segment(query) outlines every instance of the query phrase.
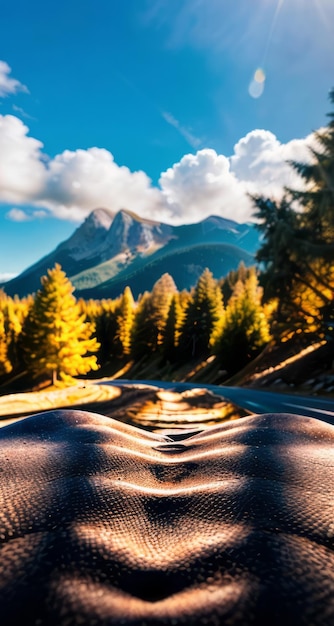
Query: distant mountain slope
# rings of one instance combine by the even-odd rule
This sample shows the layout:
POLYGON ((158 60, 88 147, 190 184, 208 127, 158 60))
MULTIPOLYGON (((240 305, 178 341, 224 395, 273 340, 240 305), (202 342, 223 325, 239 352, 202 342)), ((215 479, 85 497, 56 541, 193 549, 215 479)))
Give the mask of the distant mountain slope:
POLYGON ((86 299, 93 298, 100 299, 109 297, 114 298, 124 291, 127 284, 131 289, 136 299, 140 293, 151 290, 154 284, 164 273, 168 272, 173 278, 179 290, 188 289, 195 285, 199 277, 207 266, 216 278, 220 278, 239 265, 241 260, 248 266, 254 262, 254 257, 248 253, 233 245, 221 243, 207 243, 194 245, 186 249, 175 250, 162 256, 153 256, 143 265, 137 265, 136 269, 130 267, 122 271, 112 278, 91 288, 76 290, 76 295, 86 299))
POLYGON ((56 249, 3 286, 8 295, 17 294, 21 297, 34 292, 40 287, 40 277, 57 262, 71 279, 76 290, 76 295, 84 297, 98 298, 117 297, 128 283, 132 287, 135 296, 150 289, 163 272, 170 272, 180 290, 194 285, 205 267, 209 267, 216 277, 224 276, 228 271, 236 268, 241 259, 248 265, 254 262, 254 255, 259 245, 259 235, 254 226, 249 224, 240 224, 214 215, 198 223, 179 226, 173 226, 141 218, 131 212, 123 210, 113 216, 107 209, 95 209, 70 238, 60 244, 56 249))
POLYGON ((71 276, 81 271, 90 267, 94 264, 94 257, 98 258, 98 250, 103 243, 109 230, 113 220, 112 214, 104 209, 97 209, 90 214, 79 228, 67 240, 63 242, 53 251, 28 268, 18 276, 4 284, 4 288, 7 294, 12 296, 16 294, 22 297, 35 292, 40 288, 40 280, 41 276, 45 275, 48 269, 53 267, 56 262, 60 263, 67 275, 71 276))

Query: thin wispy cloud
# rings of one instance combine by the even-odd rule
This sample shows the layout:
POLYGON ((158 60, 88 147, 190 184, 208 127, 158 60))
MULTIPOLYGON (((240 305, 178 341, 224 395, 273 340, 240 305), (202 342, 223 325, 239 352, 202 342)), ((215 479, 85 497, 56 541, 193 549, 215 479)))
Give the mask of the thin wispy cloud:
POLYGON ((28 88, 18 80, 10 76, 11 72, 10 66, 4 61, 0 60, 0 97, 3 98, 21 91, 22 92, 29 93, 28 88))
POLYGON ((29 114, 21 107, 14 104, 12 106, 12 110, 19 115, 24 118, 30 120, 36 120, 36 118, 35 118, 29 114))
POLYGON ((186 141, 190 146, 196 149, 202 144, 202 140, 194 135, 191 131, 182 125, 171 113, 167 112, 162 112, 162 115, 166 122, 177 130, 177 131, 186 141))
POLYGON ((12 208, 11 210, 6 213, 6 218, 12 221, 17 222, 23 222, 30 221, 30 217, 24 210, 17 208, 12 208))
POLYGON ((44 219, 48 214, 46 210, 40 209, 33 210, 28 212, 19 208, 14 207, 8 211, 5 216, 8 220, 16 222, 23 222, 32 221, 36 219, 44 219))
POLYGON ((4 272, 0 272, 0 283, 4 283, 12 279, 16 276, 17 276, 17 273, 4 272))
MULTIPOLYGON (((153 10, 150 2, 144 15, 144 21, 146 25, 156 28, 163 33, 165 45, 169 48, 179 48, 188 45, 201 48, 208 48, 212 53, 228 48, 231 44, 237 46, 251 35, 256 26, 258 10, 254 10, 252 24, 249 23, 249 10, 246 3, 230 8, 220 0, 183 0, 183 2, 172 2, 168 0, 161 0, 155 4, 153 10), (244 27, 244 22, 248 22, 247 30, 244 27)), ((266 5, 261 10, 267 10, 266 5)), ((259 5, 263 3, 259 0, 259 5)))

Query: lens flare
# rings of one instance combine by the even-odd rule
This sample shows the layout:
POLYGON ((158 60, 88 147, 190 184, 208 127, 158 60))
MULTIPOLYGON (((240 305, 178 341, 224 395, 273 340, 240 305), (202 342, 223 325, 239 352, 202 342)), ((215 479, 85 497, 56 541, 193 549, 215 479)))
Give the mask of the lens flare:
POLYGON ((251 81, 248 90, 251 97, 256 99, 257 98, 261 97, 263 93, 265 85, 266 76, 264 70, 261 68, 257 68, 251 81))

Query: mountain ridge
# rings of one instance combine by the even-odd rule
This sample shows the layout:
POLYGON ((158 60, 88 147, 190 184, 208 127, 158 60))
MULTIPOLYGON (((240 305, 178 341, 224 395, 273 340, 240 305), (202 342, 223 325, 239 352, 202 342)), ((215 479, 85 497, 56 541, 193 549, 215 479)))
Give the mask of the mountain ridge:
POLYGON ((216 277, 221 277, 237 266, 242 259, 246 265, 254 263, 254 255, 259 244, 259 235, 253 224, 240 224, 231 220, 214 215, 192 224, 175 226, 140 217, 131 211, 122 209, 114 215, 108 209, 97 208, 88 215, 84 221, 67 240, 63 241, 53 250, 19 275, 2 285, 7 294, 22 297, 35 292, 40 288, 40 279, 55 263, 59 263, 73 283, 76 295, 80 297, 100 298, 115 297, 123 291, 126 280, 133 281, 136 294, 152 288, 152 281, 161 267, 161 273, 177 274, 176 283, 179 289, 188 288, 195 284, 202 270, 208 266, 216 277), (206 262, 206 250, 210 258, 206 262))

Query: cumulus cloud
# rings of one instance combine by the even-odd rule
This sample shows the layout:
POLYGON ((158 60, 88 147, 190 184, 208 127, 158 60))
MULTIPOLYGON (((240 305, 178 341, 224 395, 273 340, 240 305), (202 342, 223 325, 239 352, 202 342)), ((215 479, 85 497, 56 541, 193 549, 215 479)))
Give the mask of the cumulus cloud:
POLYGON ((19 91, 23 91, 28 93, 27 87, 14 78, 10 77, 11 69, 9 65, 4 61, 0 60, 0 97, 5 97, 9 95, 17 93, 19 91))
POLYGON ((49 162, 47 170, 47 177, 45 186, 39 200, 42 205, 47 207, 56 215, 65 219, 82 219, 82 215, 99 206, 105 206, 115 212, 122 208, 127 208, 148 217, 152 215, 152 210, 157 210, 161 201, 159 191, 151 186, 151 181, 143 171, 131 172, 126 166, 118 166, 115 162, 112 154, 106 150, 94 147, 87 150, 65 151, 49 162))
POLYGON ((190 154, 186 155, 176 164, 161 175, 159 183, 170 213, 170 218, 175 222, 189 222, 199 220, 213 214, 220 215, 234 219, 236 208, 241 222, 249 214, 250 203, 242 187, 235 176, 230 170, 229 160, 223 155, 219 155, 212 149, 199 150, 195 155, 190 154))
MULTIPOLYGON (((149 217, 161 207, 162 200, 160 191, 152 186, 149 177, 142 171, 132 172, 125 166, 118 166, 115 162, 112 154, 105 149, 91 148, 87 150, 65 151, 51 160, 42 152, 43 144, 35 138, 28 136, 29 129, 17 117, 9 115, 0 116, 0 202, 19 205, 27 204, 47 210, 60 219, 80 221, 91 211, 98 206, 104 206, 115 212, 124 207, 149 217)), ((10 212, 9 219, 17 219, 18 214, 10 212)), ((41 216, 33 213, 32 216, 41 216)))
POLYGON ((86 150, 65 151, 49 159, 43 152, 43 143, 29 135, 29 130, 22 121, 12 115, 0 116, 0 202, 16 206, 6 214, 9 219, 19 221, 43 217, 48 213, 65 220, 81 221, 94 208, 105 207, 115 213, 122 208, 127 208, 142 216, 176 224, 194 222, 214 213, 241 222, 253 220, 253 206, 248 194, 258 193, 278 198, 282 195, 284 186, 295 188, 302 186, 303 181, 287 162, 288 160, 307 161, 311 158, 309 146, 315 146, 315 137, 311 135, 305 139, 296 139, 284 144, 280 143, 273 133, 263 130, 254 130, 238 141, 231 156, 220 155, 214 149, 202 149, 193 154, 188 154, 160 175, 159 187, 153 187, 151 181, 143 171, 131 172, 127 167, 118 165, 109 150, 93 147, 86 150))
POLYGON ((41 142, 27 135, 29 130, 20 119, 12 115, 0 116, 0 201, 7 203, 23 204, 33 202, 45 184, 46 176, 46 170, 41 150, 43 146, 41 142))
POLYGON ((277 197, 281 196, 284 186, 292 188, 301 188, 304 182, 288 162, 292 161, 309 162, 311 157, 309 147, 315 143, 313 134, 302 140, 293 140, 285 144, 280 143, 274 134, 265 130, 254 130, 241 139, 234 147, 234 153, 230 159, 231 170, 249 193, 257 193, 277 197))
POLYGON ((285 187, 295 188, 303 188, 304 182, 288 162, 293 161, 307 162, 311 160, 310 146, 315 147, 317 143, 313 134, 303 139, 296 139, 284 144, 280 143, 273 133, 263 130, 254 130, 241 139, 234 147, 234 153, 228 158, 211 149, 200 150, 194 155, 190 154, 183 157, 179 162, 162 174, 159 181, 165 201, 169 211, 170 220, 178 223, 195 221, 212 214, 220 215, 239 222, 252 221, 254 217, 254 206, 248 194, 261 194, 278 199, 282 197, 285 187))

